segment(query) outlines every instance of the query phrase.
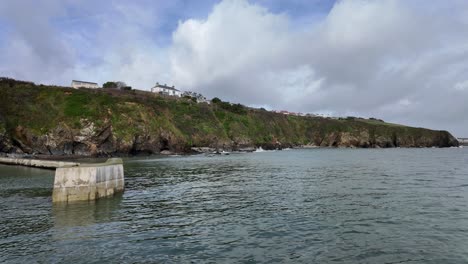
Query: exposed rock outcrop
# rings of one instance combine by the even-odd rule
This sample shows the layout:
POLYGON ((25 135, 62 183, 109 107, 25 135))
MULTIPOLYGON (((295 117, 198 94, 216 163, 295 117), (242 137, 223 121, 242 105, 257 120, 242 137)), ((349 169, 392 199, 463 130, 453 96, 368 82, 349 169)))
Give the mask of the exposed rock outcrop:
MULTIPOLYGON (((97 127, 91 122, 83 120, 83 127, 79 129, 73 129, 62 124, 45 135, 39 136, 21 126, 16 127, 14 136, 11 140, 4 132, 0 134, 0 152, 11 153, 40 154, 52 155, 101 156, 124 155, 152 154, 161 153, 166 154, 196 152, 213 152, 217 150, 238 151, 252 151, 257 147, 261 147, 266 150, 287 148, 300 146, 289 142, 282 143, 277 140, 268 143, 256 144, 246 141, 240 143, 235 141, 225 142, 217 145, 215 141, 210 147, 196 147, 186 148, 186 143, 180 141, 170 133, 162 133, 158 135, 135 135, 131 141, 120 138, 114 134, 112 125, 106 124, 101 127, 97 127)), ((376 148, 405 147, 445 147, 458 145, 457 140, 448 133, 441 131, 434 137, 414 137, 404 134, 397 134, 389 136, 380 135, 372 138, 367 130, 354 134, 347 132, 333 132, 322 137, 317 137, 306 145, 312 147, 376 148)))

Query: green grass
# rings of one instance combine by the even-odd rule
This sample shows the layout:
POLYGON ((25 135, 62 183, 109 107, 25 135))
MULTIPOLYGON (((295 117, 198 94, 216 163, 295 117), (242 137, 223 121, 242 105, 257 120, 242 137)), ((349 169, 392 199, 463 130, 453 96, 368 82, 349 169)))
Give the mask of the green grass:
POLYGON ((386 126, 401 127, 405 127, 405 126, 398 124, 384 122, 376 120, 366 119, 357 119, 356 122, 361 122, 373 125, 382 125, 386 126))
POLYGON ((82 92, 75 92, 65 98, 64 114, 68 117, 88 117, 92 115, 93 109, 92 109, 87 105, 90 103, 91 99, 91 94, 86 93, 82 92))

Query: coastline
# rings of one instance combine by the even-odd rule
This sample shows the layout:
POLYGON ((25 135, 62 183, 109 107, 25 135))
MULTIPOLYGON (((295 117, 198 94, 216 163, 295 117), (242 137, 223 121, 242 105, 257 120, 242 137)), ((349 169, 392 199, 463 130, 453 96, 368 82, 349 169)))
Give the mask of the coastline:
MULTIPOLYGON (((147 157, 189 156, 194 155, 220 155, 239 154, 260 152, 293 150, 324 149, 353 149, 357 150, 362 149, 430 149, 459 148, 463 148, 463 146, 439 147, 425 147, 421 146, 415 147, 390 147, 386 148, 378 147, 367 148, 351 146, 349 147, 342 147, 307 145, 299 145, 295 146, 291 146, 283 148, 272 148, 260 146, 256 147, 247 147, 238 149, 226 148, 220 148, 218 149, 210 147, 193 147, 191 151, 183 152, 179 152, 163 151, 159 153, 153 153, 143 152, 134 154, 126 153, 112 153, 104 155, 64 155, 28 154, 8 153, 0 152, 0 164, 9 165, 16 165, 14 164, 9 164, 1 161, 1 159, 9 158, 10 159, 37 160, 55 162, 74 162, 89 159, 95 159, 122 158, 147 157)), ((23 164, 15 164, 19 166, 23 164)))

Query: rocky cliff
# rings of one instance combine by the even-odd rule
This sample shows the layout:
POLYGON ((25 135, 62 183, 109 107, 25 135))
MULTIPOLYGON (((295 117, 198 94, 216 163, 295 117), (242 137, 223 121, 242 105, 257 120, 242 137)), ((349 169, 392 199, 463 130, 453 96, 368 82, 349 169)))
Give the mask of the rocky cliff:
POLYGON ((141 91, 124 91, 109 89, 96 90, 46 86, 0 78, 0 152, 7 153, 58 155, 104 156, 123 154, 158 153, 163 151, 178 152, 189 152, 196 147, 207 147, 230 150, 236 150, 261 146, 266 149, 300 146, 381 148, 394 147, 449 147, 458 145, 457 140, 448 132, 403 126, 376 120, 353 118, 337 120, 328 118, 288 116, 258 109, 252 109, 239 105, 218 101, 211 104, 197 103, 188 98, 169 98, 141 91))

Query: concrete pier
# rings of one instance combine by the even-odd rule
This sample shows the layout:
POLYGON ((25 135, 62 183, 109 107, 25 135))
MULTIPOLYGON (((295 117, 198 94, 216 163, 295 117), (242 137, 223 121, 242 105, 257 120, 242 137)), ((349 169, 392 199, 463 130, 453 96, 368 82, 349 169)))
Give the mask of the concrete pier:
POLYGON ((59 167, 56 169, 53 193, 53 202, 62 202, 85 201, 95 200, 99 198, 113 195, 124 190, 124 178, 123 161, 119 158, 113 158, 104 163, 94 164, 80 164, 77 166, 67 166, 59 167))
POLYGON ((0 157, 0 164, 12 165, 16 165, 32 167, 50 169, 55 169, 59 167, 67 166, 71 167, 75 166, 79 166, 79 163, 71 162, 56 161, 42 160, 29 159, 15 158, 8 158, 0 157))

